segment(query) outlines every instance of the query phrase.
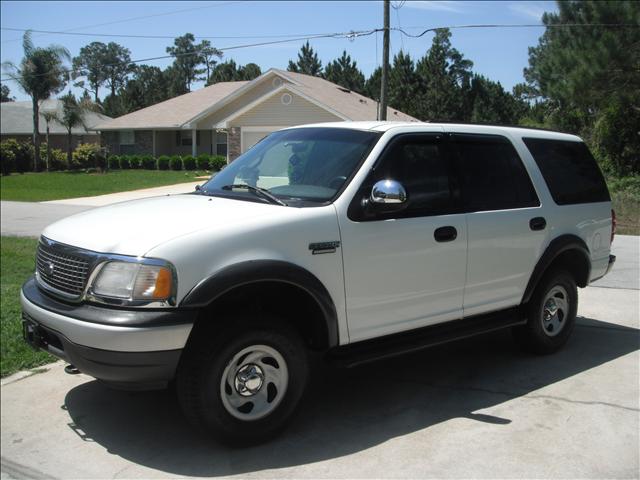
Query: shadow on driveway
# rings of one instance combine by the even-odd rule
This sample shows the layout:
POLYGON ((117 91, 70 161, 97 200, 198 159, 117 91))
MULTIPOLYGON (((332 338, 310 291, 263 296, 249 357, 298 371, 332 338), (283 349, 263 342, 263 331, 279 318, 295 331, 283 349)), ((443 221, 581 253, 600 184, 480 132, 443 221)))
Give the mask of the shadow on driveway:
POLYGON ((367 449, 393 438, 424 429, 444 421, 462 417, 495 424, 497 429, 515 419, 472 413, 500 404, 576 375, 639 349, 640 345, 640 330, 589 319, 581 318, 566 349, 552 356, 536 357, 520 353, 507 332, 500 332, 438 347, 423 352, 347 370, 338 370, 323 366, 317 367, 306 398, 292 424, 280 437, 264 445, 236 450, 218 445, 192 429, 183 418, 174 395, 170 391, 136 393, 111 390, 96 381, 77 386, 66 395, 65 406, 71 418, 70 426, 85 441, 99 443, 111 453, 135 463, 175 475, 202 476, 221 476, 302 465, 347 455, 367 449))

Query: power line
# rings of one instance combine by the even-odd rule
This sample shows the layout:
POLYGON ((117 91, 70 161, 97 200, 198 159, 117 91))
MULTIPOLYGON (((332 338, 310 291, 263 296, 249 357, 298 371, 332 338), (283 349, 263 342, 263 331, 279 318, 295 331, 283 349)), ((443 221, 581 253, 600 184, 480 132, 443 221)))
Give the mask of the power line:
MULTIPOLYGON (((153 39, 174 39, 180 35, 146 35, 124 34, 96 33, 60 31, 39 30, 5 27, 0 27, 0 30, 15 31, 24 32, 29 31, 37 33, 66 35, 77 36, 106 37, 130 38, 153 39)), ((296 34, 284 34, 280 35, 276 34, 254 35, 222 36, 217 36, 193 35, 198 39, 251 39, 274 38, 287 38, 298 37, 306 35, 325 35, 325 33, 317 33, 311 34, 300 33, 296 34)))
MULTIPOLYGON (((592 23, 588 24, 582 23, 578 24, 575 23, 571 24, 553 24, 549 25, 541 24, 478 24, 460 25, 436 27, 427 28, 424 31, 417 35, 411 34, 400 28, 393 29, 409 37, 416 38, 423 37, 426 33, 439 30, 450 29, 462 29, 485 28, 531 28, 535 27, 540 28, 562 28, 585 27, 623 27, 640 28, 640 24, 601 23, 592 23)), ((409 29, 415 29, 426 28, 422 26, 414 26, 405 28, 409 29)))
MULTIPOLYGON (((355 31, 317 35, 309 35, 302 37, 264 42, 223 47, 217 49, 223 52, 232 50, 285 43, 325 38, 331 38, 342 39, 340 38, 352 39, 363 36, 368 36, 382 29, 374 29, 366 31, 355 31)), ((197 55, 201 53, 199 49, 195 51, 182 54, 172 55, 165 55, 134 60, 128 62, 102 65, 104 67, 109 67, 134 64, 164 59, 197 55)), ((80 70, 71 68, 61 70, 62 73, 71 74, 80 70)), ((9 77, 2 77, 0 81, 16 81, 16 79, 9 77)), ((33 77, 43 76, 48 74, 48 72, 33 75, 33 77)))
MULTIPOLYGON (((163 16, 174 15, 174 14, 223 6, 237 3, 241 3, 241 1, 237 0, 236 1, 232 1, 217 3, 212 5, 202 6, 165 12, 133 17, 102 23, 89 25, 68 29, 58 33, 68 33, 77 30, 81 30, 89 28, 112 25, 120 23, 124 23, 142 19, 153 18, 163 16)), ((8 43, 22 40, 22 38, 17 38, 4 41, 3 43, 8 43)), ((43 32, 44 36, 49 33, 43 32)))

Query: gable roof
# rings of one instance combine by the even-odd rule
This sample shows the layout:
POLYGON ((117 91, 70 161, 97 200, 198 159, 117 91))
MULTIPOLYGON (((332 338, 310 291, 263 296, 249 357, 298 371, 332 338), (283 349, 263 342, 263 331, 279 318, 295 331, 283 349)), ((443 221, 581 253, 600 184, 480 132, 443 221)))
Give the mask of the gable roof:
MULTIPOLYGON (((200 119, 220 109, 234 100, 241 97, 269 77, 279 77, 286 81, 285 87, 342 118, 354 121, 373 120, 377 118, 378 105, 376 101, 323 79, 303 74, 274 69, 270 69, 252 81, 222 82, 182 95, 98 125, 97 130, 147 129, 175 129, 186 128, 200 119)), ((417 119, 388 107, 388 120, 416 122, 417 119)), ((272 89, 257 100, 268 98, 274 93, 272 89)))
MULTIPOLYGON (((33 131, 32 106, 31 101, 20 101, 18 102, 4 102, 0 104, 0 112, 1 116, 0 131, 1 135, 32 135, 33 131)), ((94 133, 87 130, 92 130, 95 125, 111 120, 112 118, 96 112, 84 112, 83 116, 86 127, 80 126, 72 128, 72 134, 77 135, 85 135, 94 133)), ((39 129, 41 134, 46 134, 46 123, 42 115, 42 111, 49 111, 54 110, 62 117, 62 108, 63 102, 58 99, 50 99, 42 102, 40 108, 40 114, 39 129)), ((51 121, 49 125, 50 134, 68 134, 66 128, 56 121, 51 121)))

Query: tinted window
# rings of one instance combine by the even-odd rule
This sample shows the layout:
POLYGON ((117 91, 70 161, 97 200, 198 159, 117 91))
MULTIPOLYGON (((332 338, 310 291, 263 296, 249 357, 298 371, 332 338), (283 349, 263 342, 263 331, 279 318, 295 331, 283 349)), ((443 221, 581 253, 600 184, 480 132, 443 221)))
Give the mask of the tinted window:
POLYGON ((539 201, 530 179, 513 145, 503 136, 455 134, 452 137, 456 165, 460 180, 463 199, 466 209, 470 211, 479 211, 522 208, 539 206, 539 201))
POLYGON ((560 205, 609 201, 610 197, 602 174, 595 160, 584 143, 577 142, 530 138, 523 138, 524 142, 534 158, 548 186, 554 201, 560 205))
POLYGON ((411 136, 396 141, 384 154, 382 160, 362 186, 359 193, 359 199, 368 198, 374 184, 378 181, 388 179, 395 180, 401 183, 407 192, 408 202, 407 208, 398 212, 385 214, 381 213, 370 219, 414 217, 450 213, 454 210, 454 197, 449 174, 446 157, 442 142, 434 137, 424 136, 411 136))

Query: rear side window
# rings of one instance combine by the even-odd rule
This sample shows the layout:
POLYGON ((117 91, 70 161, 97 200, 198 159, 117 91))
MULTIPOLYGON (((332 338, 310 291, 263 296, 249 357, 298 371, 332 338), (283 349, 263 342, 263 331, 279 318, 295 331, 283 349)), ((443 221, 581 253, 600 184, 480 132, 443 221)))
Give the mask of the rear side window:
POLYGON ((460 134, 452 134, 452 141, 457 172, 460 179, 463 199, 467 211, 483 211, 535 207, 539 206, 539 201, 530 179, 517 152, 509 140, 503 137, 494 135, 460 134))
POLYGON ((584 143, 578 142, 532 138, 522 138, 525 144, 531 153, 539 168, 554 200, 558 205, 562 205, 609 201, 610 197, 604 178, 595 160, 584 143))

